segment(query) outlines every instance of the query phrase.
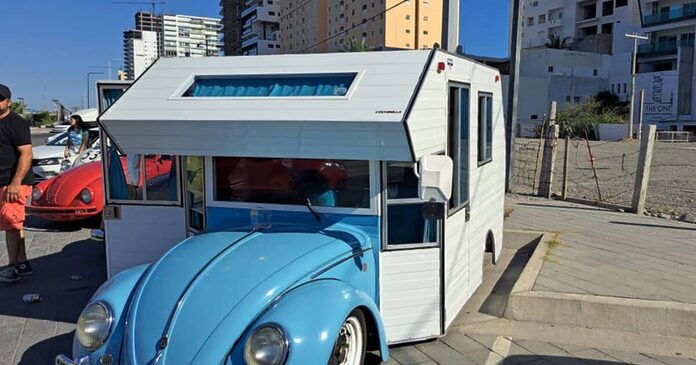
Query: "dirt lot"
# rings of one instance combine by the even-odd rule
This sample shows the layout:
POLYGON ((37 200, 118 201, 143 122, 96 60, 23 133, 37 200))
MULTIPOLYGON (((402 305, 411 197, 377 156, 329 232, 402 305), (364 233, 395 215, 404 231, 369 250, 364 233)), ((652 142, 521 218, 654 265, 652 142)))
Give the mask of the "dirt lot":
MULTIPOLYGON (((571 140, 568 150, 568 196, 587 200, 600 201, 629 207, 632 199, 635 175, 640 145, 638 141, 628 142, 612 142, 590 141, 589 145, 583 140, 571 140), (591 168, 594 159, 595 169, 591 168)), ((649 214, 679 218, 686 213, 696 217, 696 143, 676 143, 656 142, 651 169, 646 206, 649 214)), ((518 166, 516 185, 516 192, 531 194, 533 185, 538 184, 538 172, 534 175, 534 166, 536 165, 538 140, 518 139, 516 162, 518 166)), ((563 159, 566 141, 561 140, 559 144, 554 182, 554 191, 560 191, 563 172, 563 159)), ((539 153, 538 161, 542 160, 539 153)))

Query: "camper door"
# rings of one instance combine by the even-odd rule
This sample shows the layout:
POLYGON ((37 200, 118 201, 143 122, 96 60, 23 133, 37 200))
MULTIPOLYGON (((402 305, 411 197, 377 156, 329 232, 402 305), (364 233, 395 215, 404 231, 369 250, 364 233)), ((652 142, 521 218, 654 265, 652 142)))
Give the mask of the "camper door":
POLYGON ((383 245, 380 257, 380 292, 381 310, 390 343, 394 343, 440 336, 443 332, 442 319, 441 240, 441 219, 425 218, 423 213, 428 203, 419 198, 419 180, 414 171, 412 162, 389 162, 383 164, 382 174, 383 188, 382 193, 383 199, 383 245))
POLYGON ((159 155, 123 154, 107 137, 103 146, 103 157, 106 195, 106 202, 104 218, 106 238, 107 262, 107 273, 109 277, 123 270, 141 264, 153 262, 174 245, 186 237, 186 222, 181 193, 181 158, 173 155, 159 155))

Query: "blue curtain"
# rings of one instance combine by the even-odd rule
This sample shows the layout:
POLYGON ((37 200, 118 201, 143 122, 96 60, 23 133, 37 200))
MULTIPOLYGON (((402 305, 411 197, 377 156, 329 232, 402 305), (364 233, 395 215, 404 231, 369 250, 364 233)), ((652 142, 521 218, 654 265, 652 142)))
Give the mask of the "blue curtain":
POLYGON ((104 103, 103 101, 104 109, 105 109, 111 106, 125 91, 125 89, 104 89, 103 91, 104 103))
POLYGON ((111 199, 128 199, 128 194, 126 184, 126 179, 120 159, 115 147, 111 146, 109 149, 109 163, 108 176, 109 180, 110 196, 111 199))
POLYGON ((348 75, 330 75, 319 77, 258 76, 254 78, 209 78, 197 79, 189 90, 184 96, 195 97, 291 97, 314 96, 342 96, 346 94, 355 78, 356 74, 348 75))

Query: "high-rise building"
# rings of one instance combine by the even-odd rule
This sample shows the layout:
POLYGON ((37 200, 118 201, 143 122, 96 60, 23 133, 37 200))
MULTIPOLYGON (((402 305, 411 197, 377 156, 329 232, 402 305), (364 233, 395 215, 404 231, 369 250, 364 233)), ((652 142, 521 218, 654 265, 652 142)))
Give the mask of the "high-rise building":
POLYGON ((225 48, 225 55, 259 55, 279 53, 280 49, 279 28, 280 0, 221 0, 225 48))
POLYGON ((124 32, 124 63, 127 79, 135 79, 141 75, 159 56, 159 52, 158 33, 153 31, 129 30, 124 32))
MULTIPOLYGON (((642 40, 638 46, 637 59, 636 95, 642 90, 645 92, 644 121, 657 125, 658 130, 688 131, 696 134, 696 94, 693 89, 696 82, 696 68, 694 64, 694 43, 696 28, 696 4, 691 0, 639 0, 643 17, 641 33, 649 37, 649 40, 642 40)), ((616 68, 631 64, 630 53, 616 60, 616 68)), ((629 75, 612 79, 612 89, 621 83, 630 83, 629 75)), ((638 97, 636 97, 636 108, 638 105, 638 97)))
POLYGON ((280 7, 278 3, 285 0, 246 0, 241 15, 242 42, 241 54, 246 55, 254 55, 275 54, 280 52, 279 21, 280 7))
POLYGON ((161 55, 162 47, 162 17, 153 14, 149 12, 137 12, 135 15, 135 30, 146 31, 152 31, 157 33, 158 37, 158 48, 161 55))
POLYGON ((557 0, 551 1, 533 0, 523 2, 523 11, 521 43, 523 48, 544 48, 549 44, 553 48, 564 48, 578 51, 607 54, 617 54, 631 51, 632 42, 624 37, 625 32, 634 32, 640 29, 641 24, 638 5, 637 1, 619 0, 557 0))
POLYGON ((169 14, 162 15, 163 43, 163 57, 186 57, 209 56, 216 56, 220 55, 222 48, 220 42, 220 36, 222 29, 222 25, 219 19, 183 15, 169 14))
POLYGON ((224 54, 229 56, 241 54, 241 14, 244 1, 238 0, 220 0, 219 4, 221 8, 220 15, 222 17, 223 35, 222 42, 223 40, 224 54))
POLYGON ((337 52, 350 48, 349 44, 362 44, 370 49, 419 49, 430 48, 442 42, 443 0, 415 0, 404 2, 396 0, 317 0, 307 3, 300 0, 287 0, 282 2, 280 21, 281 53, 337 52))

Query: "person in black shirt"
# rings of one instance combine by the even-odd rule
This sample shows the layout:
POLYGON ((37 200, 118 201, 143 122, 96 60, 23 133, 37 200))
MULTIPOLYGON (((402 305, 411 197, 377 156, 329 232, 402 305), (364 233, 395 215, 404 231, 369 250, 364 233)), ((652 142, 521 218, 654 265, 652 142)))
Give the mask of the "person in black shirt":
POLYGON ((5 231, 9 265, 0 271, 0 283, 13 283, 19 281, 21 276, 31 274, 32 270, 26 256, 23 225, 24 225, 25 213, 24 207, 28 198, 31 194, 34 174, 30 173, 32 157, 31 137, 29 123, 11 110, 11 92, 7 86, 0 84, 0 230, 5 231))

